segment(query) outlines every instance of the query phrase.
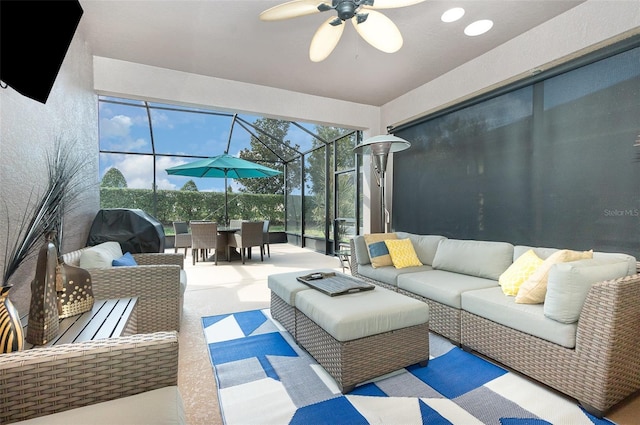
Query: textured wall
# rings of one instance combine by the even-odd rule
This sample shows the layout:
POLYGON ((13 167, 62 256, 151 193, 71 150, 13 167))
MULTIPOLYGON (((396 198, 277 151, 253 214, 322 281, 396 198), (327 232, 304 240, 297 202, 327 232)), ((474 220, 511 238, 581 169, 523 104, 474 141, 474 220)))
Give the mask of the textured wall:
MULTIPOLYGON (((30 196, 32 202, 41 194, 47 182, 47 153, 52 151, 56 139, 60 139, 66 143, 75 143, 79 153, 87 162, 82 171, 82 178, 85 188, 75 204, 69 207, 65 223, 65 231, 62 251, 68 251, 84 245, 90 224, 99 208, 98 173, 98 144, 97 97, 93 91, 92 62, 91 52, 78 31, 70 47, 46 104, 42 104, 23 96, 12 89, 0 90, 0 264, 4 270, 6 247, 14 245, 17 231, 28 207, 30 196)), ((35 273, 33 259, 24 264, 9 282, 14 285, 9 296, 22 314, 28 311, 30 295, 30 283, 35 273)))

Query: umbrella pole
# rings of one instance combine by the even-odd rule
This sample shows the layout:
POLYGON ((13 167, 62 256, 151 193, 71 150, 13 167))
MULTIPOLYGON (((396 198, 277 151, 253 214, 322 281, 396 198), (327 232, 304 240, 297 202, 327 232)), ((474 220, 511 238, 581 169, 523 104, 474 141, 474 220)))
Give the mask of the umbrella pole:
POLYGON ((229 226, 228 209, 228 200, 227 181, 227 175, 225 171, 225 185, 224 189, 225 193, 225 226, 229 226))

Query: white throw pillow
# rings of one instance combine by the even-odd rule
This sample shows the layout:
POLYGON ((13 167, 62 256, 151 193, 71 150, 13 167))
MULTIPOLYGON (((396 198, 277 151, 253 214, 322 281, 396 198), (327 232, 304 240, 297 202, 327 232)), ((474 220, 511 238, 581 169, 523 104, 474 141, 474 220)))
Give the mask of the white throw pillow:
POLYGON ((114 241, 109 241, 89 248, 82 251, 80 258, 80 267, 85 269, 104 268, 112 268, 112 261, 123 256, 123 254, 119 243, 114 241))

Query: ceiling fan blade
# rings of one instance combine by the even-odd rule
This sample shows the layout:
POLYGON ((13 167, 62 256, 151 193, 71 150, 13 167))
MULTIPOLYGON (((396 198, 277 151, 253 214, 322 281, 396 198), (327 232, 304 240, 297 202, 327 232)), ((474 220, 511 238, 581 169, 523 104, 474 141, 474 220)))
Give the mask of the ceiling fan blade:
POLYGON ((310 46, 309 55, 312 62, 319 62, 325 59, 330 55, 337 45, 341 37, 344 30, 344 24, 336 25, 330 25, 335 19, 335 17, 331 17, 320 26, 314 35, 310 46))
POLYGON ((393 53, 397 51, 402 47, 403 43, 402 35, 396 25, 387 17, 381 13, 373 10, 367 10, 368 16, 364 22, 360 23, 357 20, 358 16, 354 16, 351 20, 355 28, 362 38, 375 48, 387 53, 393 53))
POLYGON ((424 0, 373 0, 373 5, 369 6, 363 4, 363 8, 370 9, 385 9, 396 8, 414 5, 426 1, 424 0))
POLYGON ((283 20, 312 14, 320 12, 317 6, 325 2, 318 0, 293 0, 270 8, 262 12, 259 16, 261 21, 272 21, 283 20))

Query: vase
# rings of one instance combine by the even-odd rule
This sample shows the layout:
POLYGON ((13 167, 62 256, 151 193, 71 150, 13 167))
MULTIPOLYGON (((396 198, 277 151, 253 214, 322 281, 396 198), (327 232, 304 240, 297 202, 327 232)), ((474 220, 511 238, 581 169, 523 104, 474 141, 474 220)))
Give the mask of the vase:
POLYGON ((36 345, 43 345, 47 343, 59 333, 59 322, 56 287, 57 250, 53 242, 53 233, 46 234, 46 240, 38 254, 35 277, 31 285, 31 298, 26 338, 26 342, 36 345))
POLYGON ((68 264, 67 265, 61 257, 58 260, 56 272, 56 285, 58 314, 60 319, 84 313, 91 310, 94 304, 91 276, 88 270, 68 264))
POLYGON ((8 297, 10 286, 2 286, 0 289, 0 353, 5 353, 22 350, 24 342, 23 330, 18 311, 11 302, 8 297))

